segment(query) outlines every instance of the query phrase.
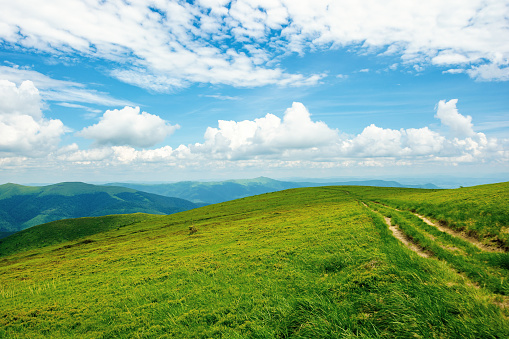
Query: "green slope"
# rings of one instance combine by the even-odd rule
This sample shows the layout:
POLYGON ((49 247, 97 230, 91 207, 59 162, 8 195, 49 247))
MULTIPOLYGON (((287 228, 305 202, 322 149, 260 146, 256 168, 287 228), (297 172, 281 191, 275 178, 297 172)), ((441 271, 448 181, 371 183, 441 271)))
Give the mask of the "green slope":
MULTIPOLYGON (((465 275, 447 260, 420 257, 394 238, 380 214, 365 205, 383 206, 372 201, 380 198, 412 196, 417 200, 443 191, 437 191, 351 187, 321 187, 290 190, 256 196, 166 216, 137 215, 137 219, 123 226, 73 240, 33 249, 0 258, 0 337, 107 338, 111 337, 204 338, 453 338, 504 338, 509 336, 508 310, 500 305, 506 304, 505 289, 498 291, 484 287, 465 275), (195 227, 198 231, 190 236, 189 226, 195 227)), ((497 278, 506 286, 508 273, 506 268, 489 266, 482 271, 497 278)), ((83 220, 68 220, 67 228, 80 230, 83 220)), ((87 219, 96 222, 115 223, 118 217, 87 219)), ((471 193, 473 198, 487 188, 481 187, 471 193)))
POLYGON ((197 205, 182 199, 165 197, 122 187, 104 186, 99 186, 82 183, 62 183, 58 184, 40 187, 30 187, 12 184, 0 185, 0 232, 14 232, 51 221, 71 218, 142 212, 157 214, 168 214, 196 208, 197 205))
POLYGON ((5 239, 0 239, 0 257, 16 253, 30 250, 79 239, 99 233, 120 228, 150 219, 154 215, 139 213, 134 214, 116 215, 111 215, 99 217, 91 217, 72 219, 65 219, 34 226, 16 233, 6 235, 5 239))

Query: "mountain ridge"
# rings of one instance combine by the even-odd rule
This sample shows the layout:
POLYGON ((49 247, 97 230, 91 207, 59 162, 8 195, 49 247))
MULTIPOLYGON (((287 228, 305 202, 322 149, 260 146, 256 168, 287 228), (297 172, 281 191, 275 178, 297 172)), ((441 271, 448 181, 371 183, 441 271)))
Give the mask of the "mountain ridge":
POLYGON ((191 209, 199 206, 184 199, 161 196, 151 193, 138 191, 130 188, 111 186, 101 186, 77 182, 64 182, 40 187, 26 186, 9 183, 0 186, 0 232, 16 232, 40 224, 63 219, 143 212, 154 214, 169 214, 191 209))
POLYGON ((260 194, 268 193, 288 189, 306 187, 335 186, 365 186, 415 188, 438 189, 438 187, 432 184, 418 185, 403 185, 396 181, 374 180, 365 180, 337 182, 336 181, 326 182, 321 182, 305 181, 301 182, 283 181, 261 176, 253 179, 233 179, 222 181, 212 181, 208 182, 194 181, 183 181, 171 183, 150 184, 134 183, 109 183, 104 186, 120 186, 135 189, 165 196, 182 198, 200 204, 214 204, 260 194))

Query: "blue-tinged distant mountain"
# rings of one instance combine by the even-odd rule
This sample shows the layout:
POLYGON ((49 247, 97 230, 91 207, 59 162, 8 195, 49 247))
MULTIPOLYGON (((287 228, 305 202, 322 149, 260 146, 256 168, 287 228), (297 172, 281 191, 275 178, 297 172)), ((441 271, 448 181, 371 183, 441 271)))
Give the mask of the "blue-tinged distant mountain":
POLYGON ((76 182, 69 182, 39 187, 10 184, 0 185, 0 232, 16 232, 40 224, 62 219, 132 213, 170 214, 195 208, 199 206, 183 199, 157 195, 124 187, 100 186, 76 182))
POLYGON ((213 182, 185 181, 174 183, 152 184, 122 183, 112 183, 106 185, 112 185, 125 187, 170 197, 176 197, 188 200, 198 204, 211 204, 223 202, 255 195, 273 192, 293 188, 306 187, 348 185, 353 186, 403 187, 422 188, 436 189, 437 187, 431 184, 423 185, 403 185, 394 181, 375 180, 359 181, 335 182, 301 182, 281 181, 263 177, 252 179, 232 180, 213 182))
POLYGON ((256 179, 236 180, 232 180, 215 182, 184 181, 175 183, 157 184, 116 183, 108 184, 118 186, 126 187, 138 190, 171 197, 176 197, 188 200, 198 204, 213 204, 255 195, 278 191, 293 188, 302 187, 301 183, 285 182, 271 179, 269 178, 261 177, 256 179))
POLYGON ((355 181, 333 182, 320 183, 308 182, 303 182, 299 183, 308 186, 323 186, 327 185, 336 186, 365 186, 386 187, 414 188, 433 189, 440 189, 435 185, 430 183, 426 184, 418 185, 404 185, 400 183, 395 181, 377 180, 361 180, 359 181, 355 181))

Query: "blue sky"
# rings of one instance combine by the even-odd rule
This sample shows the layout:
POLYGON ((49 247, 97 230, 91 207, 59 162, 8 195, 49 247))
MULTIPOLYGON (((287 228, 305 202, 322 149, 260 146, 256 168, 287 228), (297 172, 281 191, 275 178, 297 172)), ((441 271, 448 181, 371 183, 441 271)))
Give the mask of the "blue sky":
POLYGON ((509 1, 369 1, 203 0, 190 2, 154 0, 114 1, 21 1, 4 1, 0 15, 0 182, 28 183, 70 181, 166 181, 247 178, 263 175, 275 178, 310 177, 388 178, 454 176, 507 179, 509 152, 509 1))

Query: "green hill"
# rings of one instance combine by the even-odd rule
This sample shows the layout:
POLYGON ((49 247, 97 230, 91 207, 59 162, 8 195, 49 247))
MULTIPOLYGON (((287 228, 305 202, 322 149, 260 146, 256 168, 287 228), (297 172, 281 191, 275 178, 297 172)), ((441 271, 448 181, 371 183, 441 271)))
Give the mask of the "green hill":
MULTIPOLYGON (((339 186, 294 189, 250 197, 170 215, 113 216, 70 220, 38 226, 20 233, 32 234, 31 245, 16 253, 0 257, 0 337, 35 338, 39 337, 68 338, 152 337, 161 338, 504 338, 509 336, 508 308, 509 272, 507 253, 495 248, 480 249, 467 237, 456 237, 424 222, 410 211, 431 200, 443 209, 441 213, 452 220, 456 217, 458 190, 430 190, 339 186), (62 231, 47 233, 57 226, 71 234, 89 230, 69 242, 57 235, 62 231), (56 242, 46 246, 34 245, 41 238, 54 238, 56 242), (394 227, 405 236, 405 243, 395 238, 394 227), (403 200, 413 205, 399 206, 403 200)), ((461 192, 463 198, 480 201, 469 214, 477 221, 483 213, 506 213, 509 187, 505 183, 477 187, 461 192), (496 190, 505 201, 501 209, 495 209, 498 199, 488 199, 496 190)), ((496 218, 487 219, 484 228, 504 230, 496 218)), ((2 239, 0 254, 12 240, 13 236, 2 239)))
POLYGON ((51 221, 72 218, 141 212, 156 214, 169 214, 194 208, 198 206, 183 199, 165 197, 122 187, 112 187, 99 186, 75 182, 77 183, 62 183, 40 187, 34 187, 11 184, 0 185, 0 232, 14 232, 51 221))

